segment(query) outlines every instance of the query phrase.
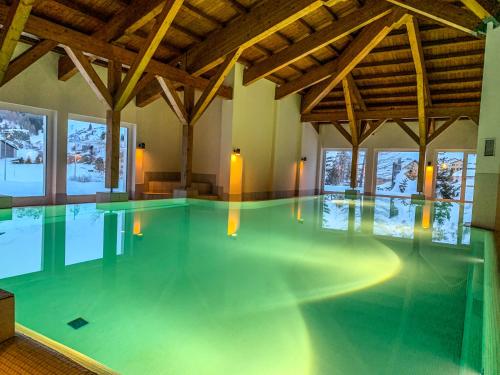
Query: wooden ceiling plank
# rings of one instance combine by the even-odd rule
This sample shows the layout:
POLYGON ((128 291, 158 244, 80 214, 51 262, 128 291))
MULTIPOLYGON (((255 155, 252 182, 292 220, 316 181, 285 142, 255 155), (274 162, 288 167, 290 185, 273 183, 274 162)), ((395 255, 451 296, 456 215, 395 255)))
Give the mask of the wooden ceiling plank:
POLYGON ((428 0, 385 0, 393 4, 406 9, 442 24, 466 33, 476 36, 478 35, 474 30, 478 24, 477 19, 473 14, 468 11, 444 1, 428 0))
POLYGON ((101 101, 107 105, 109 110, 113 108, 113 99, 108 89, 92 66, 92 65, 86 56, 80 51, 67 46, 64 46, 65 50, 69 57, 70 57, 82 76, 98 98, 101 101))
POLYGON ((46 54, 56 47, 58 43, 50 40, 42 40, 35 45, 31 47, 20 55, 11 61, 5 74, 3 79, 2 84, 3 85, 7 83, 33 64, 46 54))
POLYGON ((14 0, 8 10, 7 15, 2 28, 0 38, 0 82, 3 81, 15 49, 27 22, 33 6, 37 0, 14 0))
POLYGON ((187 125, 189 122, 189 115, 186 111, 183 103, 176 90, 174 84, 170 81, 159 76, 156 77, 156 78, 162 89, 166 97, 168 102, 182 125, 187 125))
POLYGON ((242 49, 238 49, 227 56, 222 64, 218 68, 217 72, 214 77, 213 76, 209 85, 203 92, 201 96, 198 100, 195 106, 192 114, 190 114, 190 124, 193 125, 197 122, 214 98, 217 91, 220 87, 226 78, 237 61, 242 52, 242 49))
POLYGON ((167 0, 161 13, 156 19, 154 26, 143 46, 137 55, 134 62, 130 68, 120 88, 115 96, 115 105, 114 109, 118 111, 122 110, 127 102, 131 93, 144 72, 165 35, 182 5, 184 0, 167 0))
POLYGON ((291 82, 281 86, 276 89, 276 100, 281 98, 318 82, 321 82, 309 90, 309 91, 302 99, 302 113, 308 113, 336 86, 354 69, 356 65, 364 59, 376 45, 388 35, 391 30, 399 24, 401 18, 405 16, 402 12, 396 11, 364 28, 360 33, 341 55, 341 56, 333 61, 315 69, 310 72, 291 82))
POLYGON ((174 61, 181 63, 187 62, 186 70, 198 76, 220 64, 226 55, 241 47, 245 49, 257 43, 313 11, 326 4, 334 4, 345 0, 266 0, 259 3, 239 18, 237 22, 230 23, 225 27, 215 32, 202 42, 197 44, 174 61))
POLYGON ((298 60, 326 46, 339 40, 373 22, 385 16, 391 12, 391 7, 387 3, 378 1, 374 2, 373 0, 368 2, 364 7, 342 18, 328 26, 295 43, 265 60, 256 64, 245 71, 243 82, 246 85, 250 84, 273 73, 298 60))

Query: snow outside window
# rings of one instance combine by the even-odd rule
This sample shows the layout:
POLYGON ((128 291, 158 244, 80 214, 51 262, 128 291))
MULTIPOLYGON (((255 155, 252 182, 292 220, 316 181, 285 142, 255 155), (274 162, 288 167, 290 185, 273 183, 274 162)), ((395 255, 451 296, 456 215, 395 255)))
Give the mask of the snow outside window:
POLYGON ((435 197, 439 199, 473 201, 476 163, 476 154, 464 152, 437 152, 437 167, 435 193, 435 197))
MULTIPOLYGON (((106 148, 106 125, 103 124, 83 121, 69 120, 68 129, 67 158, 67 195, 90 195, 109 190, 105 188, 105 170, 106 148)), ((127 187, 127 172, 128 132, 128 128, 122 127, 120 130, 120 165, 119 186, 115 191, 122 192, 126 192, 127 187)))
MULTIPOLYGON (((324 154, 324 184, 323 188, 325 192, 344 192, 350 188, 351 163, 352 159, 352 151, 344 149, 335 149, 331 150, 326 150, 324 154)), ((357 186, 356 190, 363 192, 364 190, 366 150, 359 150, 357 170, 357 186)))
POLYGON ((45 168, 47 117, 43 115, 6 110, 0 110, 0 195, 7 195, 15 197, 32 197, 45 195, 45 168))
POLYGON ((417 183, 418 171, 419 153, 415 151, 380 151, 377 156, 376 179, 376 194, 378 195, 407 197, 417 193, 417 183))

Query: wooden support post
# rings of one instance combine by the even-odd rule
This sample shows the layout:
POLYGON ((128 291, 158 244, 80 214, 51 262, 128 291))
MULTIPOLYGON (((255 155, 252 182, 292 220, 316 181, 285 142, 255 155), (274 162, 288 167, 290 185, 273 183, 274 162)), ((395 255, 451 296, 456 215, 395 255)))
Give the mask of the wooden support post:
POLYGON ((351 132, 352 148, 351 175, 351 188, 354 189, 357 187, 357 169, 359 150, 359 122, 356 115, 354 107, 354 96, 352 84, 346 77, 342 80, 344 96, 348 115, 350 128, 351 132))
POLYGON ((10 293, 0 289, 0 343, 15 336, 15 308, 14 295, 10 293))
MULTIPOLYGON (((181 169, 181 186, 186 190, 190 188, 192 183, 192 169, 193 151, 194 129, 193 125, 190 123, 183 125, 182 142, 181 169)), ((184 93, 184 103, 185 113, 191 114, 194 107, 195 93, 192 87, 185 86, 184 93)))
POLYGON ((357 185, 357 168, 359 153, 359 146, 357 145, 353 145, 352 149, 352 153, 351 174, 351 189, 356 189, 357 185))
POLYGON ((417 192, 423 195, 424 191, 425 171, 427 146, 421 144, 419 147, 419 158, 418 171, 417 188, 417 192))
MULTIPOLYGON (((108 110, 106 114, 106 122, 107 126, 106 141, 105 187, 111 189, 118 188, 120 169, 120 132, 121 112, 114 110, 108 110)), ((113 96, 119 89, 121 82, 121 64, 110 60, 108 64, 108 89, 111 96, 113 96)))

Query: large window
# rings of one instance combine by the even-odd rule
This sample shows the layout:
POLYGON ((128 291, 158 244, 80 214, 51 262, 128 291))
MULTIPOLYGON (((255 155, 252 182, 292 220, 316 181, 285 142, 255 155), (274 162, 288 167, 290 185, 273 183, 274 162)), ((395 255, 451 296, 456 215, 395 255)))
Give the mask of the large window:
POLYGON ((460 200, 473 201, 476 163, 476 154, 464 152, 437 152, 437 159, 436 180, 435 191, 435 197, 439 199, 460 200))
MULTIPOLYGON (((326 192, 344 192, 350 188, 351 174, 352 151, 347 149, 333 149, 331 150, 326 150, 324 154, 324 179, 323 190, 326 192)), ((362 192, 364 191, 365 168, 366 150, 359 150, 357 169, 357 187, 356 189, 362 192)))
POLYGON ((45 195, 45 172, 47 117, 39 114, 6 110, 0 110, 0 194, 16 197, 36 197, 45 195))
MULTIPOLYGON (((99 123, 79 121, 70 119, 68 126, 67 175, 67 195, 90 195, 99 192, 106 191, 105 186, 106 135, 106 125, 99 123)), ((120 129, 120 165, 119 186, 115 191, 125 192, 127 189, 127 174, 128 130, 125 126, 120 129)))
POLYGON ((377 155, 376 176, 376 194, 390 196, 410 196, 417 193, 417 181, 418 171, 419 153, 414 151, 379 151, 377 155))

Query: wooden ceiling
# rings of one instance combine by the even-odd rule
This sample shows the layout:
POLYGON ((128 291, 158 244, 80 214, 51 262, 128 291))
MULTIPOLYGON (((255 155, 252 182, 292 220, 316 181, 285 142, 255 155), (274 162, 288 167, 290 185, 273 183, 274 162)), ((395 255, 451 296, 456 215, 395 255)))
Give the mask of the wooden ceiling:
MULTIPOLYGON (((424 85, 425 106, 429 114, 450 110, 478 108, 480 101, 485 39, 474 32, 481 22, 494 14, 497 4, 494 0, 329 0, 183 0, 181 6, 138 83, 132 87, 137 105, 143 106, 165 95, 165 86, 162 77, 174 83, 173 90, 182 90, 185 85, 205 90, 227 55, 237 52, 236 58, 248 67, 244 75, 244 84, 251 84, 259 79, 268 79, 279 84, 275 97, 280 98, 295 92, 303 94, 303 119, 321 122, 331 119, 338 121, 348 120, 349 105, 363 119, 371 119, 382 111, 400 111, 402 117, 417 117, 419 105, 419 78, 424 85), (407 112, 417 116, 402 116, 407 112)), ((67 47, 80 50, 92 63, 105 66, 108 60, 116 60, 126 72, 156 26, 155 19, 163 9, 166 0, 35 0, 20 41, 39 46, 29 52, 37 58, 51 50, 60 53, 59 78, 66 81, 79 71, 74 64, 75 56, 66 56, 67 47)), ((33 58, 29 62, 12 60, 3 83, 13 78, 37 59, 33 58)), ((13 1, 1 0, 0 16, 4 25, 13 1)), ((224 97, 231 97, 231 89, 223 86, 217 92, 224 97)))

